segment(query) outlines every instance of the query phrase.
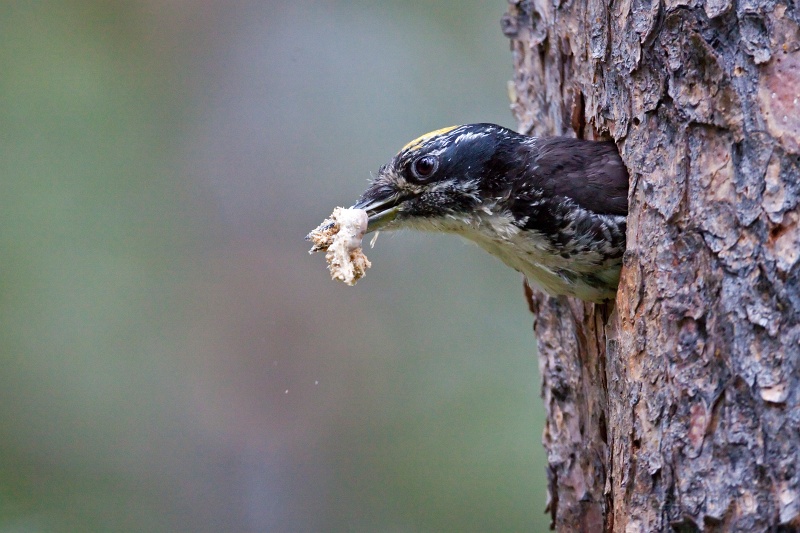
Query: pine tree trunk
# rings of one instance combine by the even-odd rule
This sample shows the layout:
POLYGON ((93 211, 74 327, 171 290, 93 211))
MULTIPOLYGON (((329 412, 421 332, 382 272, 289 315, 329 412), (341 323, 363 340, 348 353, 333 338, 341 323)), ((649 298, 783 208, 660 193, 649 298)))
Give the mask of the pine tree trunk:
POLYGON ((631 176, 628 245, 616 305, 595 305, 528 291, 535 318, 548 420, 543 439, 549 455, 550 509, 555 529, 566 532, 735 531, 800 531, 800 130, 800 6, 792 0, 694 0, 601 0, 531 1, 512 1, 502 27, 511 40, 516 72, 511 96, 521 132, 615 139, 631 176))

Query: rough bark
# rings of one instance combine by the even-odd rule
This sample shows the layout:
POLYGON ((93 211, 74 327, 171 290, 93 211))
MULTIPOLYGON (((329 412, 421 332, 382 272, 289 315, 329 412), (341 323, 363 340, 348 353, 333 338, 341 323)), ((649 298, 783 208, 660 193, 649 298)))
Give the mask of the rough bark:
POLYGON ((578 531, 799 531, 800 521, 800 209, 800 7, 792 1, 722 0, 565 0, 512 1, 502 27, 511 40, 516 72, 511 103, 522 132, 615 139, 631 175, 628 247, 615 309, 529 291, 539 348, 547 422, 543 440, 549 454, 550 510, 557 531, 578 531))

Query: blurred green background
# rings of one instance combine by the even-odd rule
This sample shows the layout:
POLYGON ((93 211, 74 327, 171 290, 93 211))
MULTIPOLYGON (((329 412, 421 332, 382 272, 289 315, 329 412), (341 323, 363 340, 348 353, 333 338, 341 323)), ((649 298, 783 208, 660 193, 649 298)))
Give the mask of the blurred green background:
POLYGON ((374 267, 355 289, 330 281, 322 256, 309 256, 303 237, 337 205, 351 205, 373 172, 411 138, 446 125, 486 120, 513 127, 505 86, 512 73, 508 43, 498 27, 507 2, 478 0, 245 2, 216 0, 108 1, 8 2, 0 10, 0 147, 0 532, 120 531, 429 532, 545 531, 545 458, 540 442, 543 419, 533 335, 519 275, 474 247, 452 237, 403 233, 382 235, 369 255, 374 267))

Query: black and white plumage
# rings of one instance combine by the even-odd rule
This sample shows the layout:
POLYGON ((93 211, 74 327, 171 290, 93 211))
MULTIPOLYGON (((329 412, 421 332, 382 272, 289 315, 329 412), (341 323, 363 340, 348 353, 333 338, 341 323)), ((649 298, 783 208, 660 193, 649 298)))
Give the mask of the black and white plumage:
POLYGON ((458 234, 472 241, 516 270, 550 294, 575 296, 584 300, 598 302, 615 298, 625 244, 628 174, 613 143, 560 138, 541 138, 525 136, 494 124, 470 124, 436 130, 409 143, 385 166, 353 207, 367 210, 369 217, 368 230, 409 228, 458 234))

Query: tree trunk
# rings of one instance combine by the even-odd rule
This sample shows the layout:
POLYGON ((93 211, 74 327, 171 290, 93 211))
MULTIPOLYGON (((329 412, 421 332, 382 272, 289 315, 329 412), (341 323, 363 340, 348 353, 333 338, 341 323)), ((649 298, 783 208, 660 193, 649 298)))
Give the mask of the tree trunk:
POLYGON ((512 1, 502 27, 511 40, 516 72, 512 88, 512 105, 522 132, 615 139, 630 173, 628 244, 616 305, 600 306, 528 291, 538 339, 547 422, 543 440, 548 452, 549 509, 558 532, 738 531, 800 531, 800 209, 800 5, 793 0, 665 0, 512 1))

